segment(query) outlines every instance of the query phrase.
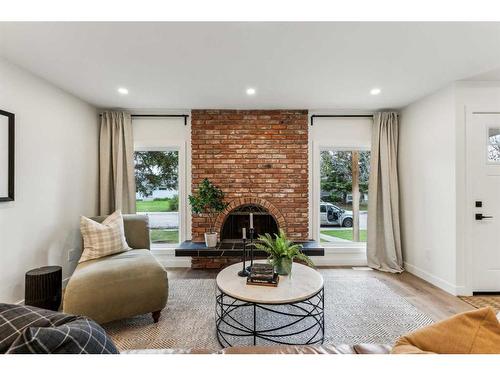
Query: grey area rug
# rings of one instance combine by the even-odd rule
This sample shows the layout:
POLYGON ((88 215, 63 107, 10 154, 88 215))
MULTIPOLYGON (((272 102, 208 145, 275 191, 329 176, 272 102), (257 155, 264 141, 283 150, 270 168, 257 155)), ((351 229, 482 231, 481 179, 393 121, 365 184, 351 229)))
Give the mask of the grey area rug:
MULTIPOLYGON (((335 270, 319 270, 325 279, 325 344, 345 344, 370 343, 393 344, 398 337, 408 332, 433 323, 431 319, 376 278, 334 275, 335 270)), ((170 281, 169 299, 158 324, 153 324, 150 314, 106 324, 104 327, 120 350, 155 348, 195 348, 220 349, 215 330, 215 301, 216 289, 215 280, 199 279, 178 279, 170 281)))

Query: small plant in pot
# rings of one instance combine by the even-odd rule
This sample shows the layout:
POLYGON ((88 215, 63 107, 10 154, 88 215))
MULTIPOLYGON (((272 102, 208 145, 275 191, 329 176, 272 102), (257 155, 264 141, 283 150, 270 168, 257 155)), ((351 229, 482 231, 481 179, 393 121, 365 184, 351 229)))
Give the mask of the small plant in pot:
POLYGON ((195 194, 189 196, 189 201, 195 214, 208 216, 209 222, 209 232, 205 232, 205 242, 207 247, 215 247, 217 244, 217 234, 214 227, 216 216, 226 208, 228 204, 224 200, 224 194, 221 189, 214 185, 212 182, 205 178, 199 185, 195 194))
POLYGON ((302 245, 293 243, 292 241, 288 240, 284 232, 280 230, 279 234, 275 234, 274 240, 269 233, 258 237, 259 242, 254 246, 270 255, 268 259, 275 268, 276 272, 280 275, 287 275, 291 273, 294 258, 305 262, 308 266, 313 266, 313 263, 308 256, 302 252, 302 245))

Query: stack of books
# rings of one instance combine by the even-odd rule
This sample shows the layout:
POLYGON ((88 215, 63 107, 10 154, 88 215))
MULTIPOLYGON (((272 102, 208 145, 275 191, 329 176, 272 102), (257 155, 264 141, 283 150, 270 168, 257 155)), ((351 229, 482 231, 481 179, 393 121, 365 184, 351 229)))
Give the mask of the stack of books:
POLYGON ((276 287, 279 281, 279 277, 277 273, 274 272, 274 267, 269 264, 263 264, 259 263, 253 265, 250 271, 250 274, 247 279, 247 284, 250 285, 271 286, 276 287))

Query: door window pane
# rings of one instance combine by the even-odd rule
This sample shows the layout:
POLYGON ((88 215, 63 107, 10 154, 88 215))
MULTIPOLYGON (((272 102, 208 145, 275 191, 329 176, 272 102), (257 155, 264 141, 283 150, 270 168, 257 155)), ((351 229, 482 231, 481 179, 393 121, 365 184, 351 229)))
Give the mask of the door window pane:
POLYGON ((355 242, 366 242, 367 232, 368 188, 370 161, 370 151, 349 151, 323 150, 321 154, 320 169, 321 173, 320 190, 321 202, 326 208, 325 212, 320 209, 320 236, 321 242, 336 245, 355 242))
POLYGON ((161 247, 162 244, 174 244, 179 242, 179 207, 178 184, 178 151, 137 151, 134 153, 136 188, 136 212, 149 215, 150 232, 151 240, 153 247, 161 247))
POLYGON ((494 128, 489 128, 488 131, 488 161, 497 163, 500 162, 500 128, 496 127, 494 128))

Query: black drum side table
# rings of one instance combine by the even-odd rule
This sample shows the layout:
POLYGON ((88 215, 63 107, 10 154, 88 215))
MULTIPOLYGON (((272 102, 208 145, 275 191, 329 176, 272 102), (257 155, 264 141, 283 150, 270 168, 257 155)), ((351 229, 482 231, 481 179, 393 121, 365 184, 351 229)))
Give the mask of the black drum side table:
POLYGON ((25 278, 25 305, 28 305, 56 311, 58 310, 61 303, 62 285, 62 268, 59 266, 47 266, 27 271, 25 278))

